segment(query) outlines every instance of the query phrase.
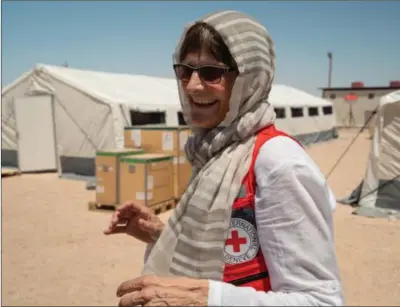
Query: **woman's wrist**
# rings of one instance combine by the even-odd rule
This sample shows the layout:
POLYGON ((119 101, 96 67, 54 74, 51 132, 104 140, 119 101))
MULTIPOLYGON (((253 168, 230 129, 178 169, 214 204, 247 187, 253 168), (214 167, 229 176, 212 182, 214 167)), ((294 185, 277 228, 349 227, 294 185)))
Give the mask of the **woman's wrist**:
POLYGON ((153 232, 150 237, 151 238, 151 242, 149 243, 155 244, 160 236, 162 232, 164 229, 165 225, 163 224, 161 225, 160 226, 160 227, 153 232))

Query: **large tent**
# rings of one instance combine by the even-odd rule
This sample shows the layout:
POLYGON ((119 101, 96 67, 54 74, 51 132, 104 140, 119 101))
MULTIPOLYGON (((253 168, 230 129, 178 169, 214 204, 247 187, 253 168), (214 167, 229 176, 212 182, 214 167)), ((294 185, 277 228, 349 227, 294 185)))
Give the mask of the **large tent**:
POLYGON ((330 101, 317 97, 295 88, 281 84, 277 84, 272 87, 269 97, 270 102, 274 108, 277 116, 276 121, 276 126, 280 129, 291 135, 296 137, 299 141, 306 145, 328 140, 337 137, 335 113, 334 115, 333 105, 330 101))
POLYGON ((362 216, 379 217, 395 216, 400 217, 400 89, 382 97, 376 115, 373 137, 366 170, 365 176, 361 183, 352 193, 349 197, 340 202, 357 206, 355 213, 362 216))
MULTIPOLYGON (((164 78, 125 74, 98 72, 46 65, 38 65, 2 90, 2 166, 18 167, 22 172, 34 171, 57 170, 61 173, 72 173, 86 175, 94 175, 94 157, 97 150, 123 147, 123 131, 126 126, 149 124, 164 124, 168 126, 176 126, 184 123, 182 117, 176 80, 172 78, 164 78)), ((295 136, 305 144, 331 139, 336 133, 332 103, 285 85, 274 85, 271 91, 270 100, 277 112, 277 127, 295 136)))

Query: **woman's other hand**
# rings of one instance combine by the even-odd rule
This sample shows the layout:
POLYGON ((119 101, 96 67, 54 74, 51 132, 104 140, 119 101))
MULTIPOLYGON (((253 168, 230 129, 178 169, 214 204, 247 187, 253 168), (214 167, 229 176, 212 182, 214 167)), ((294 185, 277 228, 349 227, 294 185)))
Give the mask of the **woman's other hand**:
POLYGON ((133 202, 128 202, 117 208, 113 214, 108 228, 104 230, 104 234, 109 235, 113 234, 124 233, 133 237, 146 243, 154 243, 161 233, 164 228, 164 224, 153 211, 144 205, 136 204, 133 202))
POLYGON ((117 296, 120 297, 119 306, 204 306, 208 306, 208 301, 209 281, 202 279, 194 279, 183 277, 166 277, 150 276, 148 275, 126 281, 120 285, 117 291, 117 296))

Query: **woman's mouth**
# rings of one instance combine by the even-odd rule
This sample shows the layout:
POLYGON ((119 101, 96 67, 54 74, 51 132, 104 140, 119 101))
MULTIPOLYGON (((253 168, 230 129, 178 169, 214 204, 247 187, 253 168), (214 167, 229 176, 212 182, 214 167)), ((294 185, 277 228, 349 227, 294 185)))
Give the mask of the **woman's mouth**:
POLYGON ((190 102, 198 107, 209 107, 218 103, 219 102, 218 100, 214 100, 196 99, 190 98, 190 102))

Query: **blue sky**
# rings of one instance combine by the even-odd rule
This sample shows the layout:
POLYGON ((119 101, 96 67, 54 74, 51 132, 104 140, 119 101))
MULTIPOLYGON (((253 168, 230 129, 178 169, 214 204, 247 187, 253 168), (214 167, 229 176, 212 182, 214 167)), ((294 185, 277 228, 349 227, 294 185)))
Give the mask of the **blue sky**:
POLYGON ((387 85, 390 80, 400 80, 400 41, 399 37, 400 21, 400 1, 394 1, 332 1, 328 2, 316 1, 301 2, 287 1, 200 1, 196 2, 182 1, 133 1, 67 1, 63 2, 43 1, 2 1, 2 86, 11 82, 38 63, 61 65, 67 60, 70 67, 93 70, 172 77, 172 53, 186 23, 216 10, 229 9, 239 10, 254 16, 268 29, 276 44, 277 68, 275 82, 291 85, 320 96, 319 87, 327 85, 328 58, 326 53, 332 50, 334 58, 332 86, 347 86, 353 81, 364 81, 366 85, 387 85))

